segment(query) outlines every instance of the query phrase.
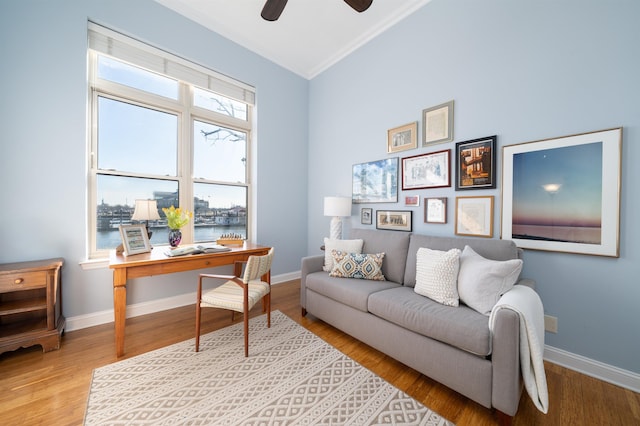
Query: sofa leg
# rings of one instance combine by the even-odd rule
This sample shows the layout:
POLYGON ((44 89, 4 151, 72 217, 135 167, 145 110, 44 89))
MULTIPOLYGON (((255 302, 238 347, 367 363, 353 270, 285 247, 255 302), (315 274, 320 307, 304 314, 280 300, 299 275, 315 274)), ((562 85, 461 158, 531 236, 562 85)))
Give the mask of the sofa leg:
POLYGON ((305 317, 307 313, 306 309, 303 307, 301 310, 302 317, 305 317))
POLYGON ((499 425, 504 426, 511 426, 513 421, 513 416, 510 416, 506 414, 499 410, 495 410, 495 416, 497 420, 499 425))

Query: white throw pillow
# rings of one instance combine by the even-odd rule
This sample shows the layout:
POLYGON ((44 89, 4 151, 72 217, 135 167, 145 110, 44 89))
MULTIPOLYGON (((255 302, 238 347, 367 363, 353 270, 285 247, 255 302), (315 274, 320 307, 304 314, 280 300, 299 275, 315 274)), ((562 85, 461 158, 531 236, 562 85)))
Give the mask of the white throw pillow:
POLYGON ((498 261, 487 259, 478 254, 470 246, 465 246, 460 258, 460 269, 458 279, 458 292, 461 301, 473 309, 485 315, 489 315, 491 311, 501 296, 513 287, 519 276, 523 266, 523 262, 520 258, 504 261, 498 261))
POLYGON ((416 256, 416 284, 413 290, 418 294, 425 296, 442 304, 455 307, 459 306, 459 300, 457 288, 457 280, 459 269, 459 259, 461 251, 458 249, 453 249, 446 251, 433 250, 426 248, 419 248, 416 256))
POLYGON ((325 254, 325 260, 323 270, 327 272, 331 272, 334 266, 334 261, 331 254, 332 250, 336 250, 349 253, 361 254, 364 241, 361 239, 347 240, 324 238, 325 254))

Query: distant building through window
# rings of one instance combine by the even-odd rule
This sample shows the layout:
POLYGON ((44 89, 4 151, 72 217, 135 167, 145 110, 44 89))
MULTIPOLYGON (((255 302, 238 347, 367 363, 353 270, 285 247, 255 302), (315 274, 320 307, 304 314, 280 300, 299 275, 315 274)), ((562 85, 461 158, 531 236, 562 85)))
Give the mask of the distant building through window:
POLYGON ((250 87, 91 23, 89 29, 90 142, 89 157, 90 170, 89 189, 90 258, 103 257, 120 243, 119 225, 131 223, 136 199, 152 199, 157 201, 160 219, 149 221, 153 233, 151 245, 168 244, 168 229, 162 207, 181 207, 194 213, 193 219, 183 230, 183 243, 214 241, 224 234, 236 234, 249 239, 250 185, 250 160, 251 120, 254 94, 250 87))

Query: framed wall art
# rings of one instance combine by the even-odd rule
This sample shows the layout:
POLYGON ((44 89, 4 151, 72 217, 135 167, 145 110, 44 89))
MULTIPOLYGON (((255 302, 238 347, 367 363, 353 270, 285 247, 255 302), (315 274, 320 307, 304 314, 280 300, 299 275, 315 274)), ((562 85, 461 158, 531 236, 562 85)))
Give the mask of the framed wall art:
POLYGON ((136 224, 134 225, 120 225, 119 229, 122 241, 125 256, 126 256, 149 252, 151 251, 151 247, 147 232, 146 226, 143 224, 136 224))
POLYGON ((472 196, 468 197, 456 197, 455 228, 455 234, 462 236, 473 236, 491 238, 493 235, 493 216, 494 196, 472 196))
POLYGON ((387 145, 387 152, 392 153, 417 148, 417 133, 418 123, 414 122, 388 130, 387 145))
POLYGON ((450 156, 451 150, 445 150, 436 152, 408 157, 402 159, 402 189, 404 190, 447 187, 451 186, 450 177, 450 156))
POLYGON ((362 208, 361 211, 361 224, 366 225, 371 225, 372 223, 372 217, 373 211, 372 213, 372 208, 362 208))
POLYGON ((502 238, 513 240, 520 248, 619 257, 619 246, 621 171, 622 127, 605 130, 548 139, 503 147, 503 169, 502 238))
POLYGON ((408 206, 419 206, 420 204, 420 197, 417 195, 413 196, 405 196, 405 205, 408 206))
POLYGON ((398 189, 397 185, 398 177, 398 157, 354 165, 352 172, 352 197, 353 203, 394 203, 398 201, 398 189))
POLYGON ((456 190, 477 189, 488 189, 496 187, 496 135, 488 137, 482 138, 456 143, 456 190))
POLYGON ((379 210, 376 213, 376 229, 391 230, 404 231, 408 232, 412 231, 412 211, 401 211, 379 210))
POLYGON ((439 197, 437 198, 425 198, 425 223, 438 223, 443 224, 447 223, 447 197, 439 197))
POLYGON ((423 110, 422 116, 423 124, 423 146, 427 146, 431 144, 449 142, 453 140, 453 122, 454 100, 429 108, 423 110))

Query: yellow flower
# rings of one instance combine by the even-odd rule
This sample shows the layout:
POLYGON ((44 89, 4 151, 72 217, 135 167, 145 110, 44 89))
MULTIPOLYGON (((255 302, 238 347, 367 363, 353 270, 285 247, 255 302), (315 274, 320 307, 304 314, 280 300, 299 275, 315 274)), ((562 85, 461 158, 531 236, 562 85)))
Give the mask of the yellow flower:
POLYGON ((169 208, 162 208, 163 211, 167 219, 167 222, 170 229, 180 229, 189 222, 189 219, 193 217, 193 213, 187 210, 183 210, 180 208, 176 209, 173 205, 169 208))

